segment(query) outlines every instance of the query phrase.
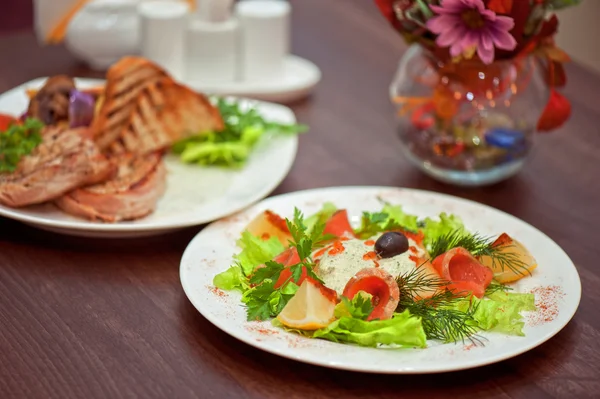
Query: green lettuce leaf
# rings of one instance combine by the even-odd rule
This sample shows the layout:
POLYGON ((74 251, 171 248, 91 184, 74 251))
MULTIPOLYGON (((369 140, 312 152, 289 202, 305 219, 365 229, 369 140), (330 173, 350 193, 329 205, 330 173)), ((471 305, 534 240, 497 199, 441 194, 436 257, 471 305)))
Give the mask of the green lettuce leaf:
POLYGON ((180 156, 181 160, 186 163, 237 169, 245 166, 252 152, 260 140, 267 140, 276 135, 284 135, 299 134, 307 130, 307 126, 299 124, 285 124, 265 120, 257 109, 244 107, 236 101, 217 97, 215 101, 224 122, 224 128, 219 131, 205 131, 193 136, 177 142, 173 144, 172 151, 180 156))
POLYGON ((325 223, 338 209, 335 204, 330 202, 326 202, 319 211, 312 215, 304 219, 304 224, 307 229, 307 234, 311 235, 310 234, 315 226, 319 223, 325 223))
POLYGON ((244 275, 241 267, 239 264, 235 264, 225 271, 216 275, 213 279, 213 285, 218 288, 224 290, 231 290, 238 289, 243 292, 249 288, 247 279, 244 275))
POLYGON ((455 215, 442 212, 439 216, 439 220, 435 220, 431 218, 426 218, 422 223, 423 225, 422 230, 425 236, 424 243, 427 249, 430 250, 430 244, 434 242, 439 237, 452 232, 461 231, 465 231, 465 228, 461 218, 455 215))
POLYGON ((389 218, 395 221, 399 225, 409 230, 414 231, 418 231, 417 216, 405 213, 400 205, 393 205, 386 203, 381 212, 388 214, 389 218))
POLYGON ((243 273, 247 276, 253 272, 256 267, 272 259, 284 251, 284 247, 279 240, 274 237, 272 237, 267 240, 263 240, 246 231, 242 233, 242 237, 238 240, 237 245, 243 249, 239 254, 235 255, 235 258, 241 266, 243 273))
POLYGON ((326 327, 315 331, 312 336, 315 338, 319 338, 341 343, 352 343, 362 346, 375 347, 380 344, 389 345, 396 345, 406 347, 426 347, 426 337, 421 323, 421 319, 417 317, 413 317, 407 310, 402 313, 395 314, 392 319, 379 321, 366 321, 354 318, 344 317, 336 320, 326 327))
POLYGON ((418 232, 418 225, 417 216, 405 213, 400 205, 393 205, 386 202, 383 208, 380 212, 363 212, 361 220, 361 226, 355 230, 355 234, 360 238, 364 239, 373 237, 380 233, 398 229, 418 232))
POLYGON ((499 332, 510 335, 524 336, 523 328, 524 326, 522 311, 532 311, 536 309, 535 304, 535 299, 533 294, 496 292, 490 295, 491 299, 482 299, 474 298, 457 301, 455 305, 456 309, 463 311, 467 311, 472 303, 474 309, 473 318, 477 323, 477 327, 483 330, 499 332))
POLYGON ((256 267, 272 259, 281 253, 284 249, 283 245, 277 239, 273 237, 268 240, 263 240, 245 231, 237 243, 243 250, 233 257, 238 261, 225 271, 216 275, 213 279, 213 285, 218 288, 225 290, 229 290, 238 289, 243 292, 247 291, 249 287, 248 276, 254 271, 256 267))

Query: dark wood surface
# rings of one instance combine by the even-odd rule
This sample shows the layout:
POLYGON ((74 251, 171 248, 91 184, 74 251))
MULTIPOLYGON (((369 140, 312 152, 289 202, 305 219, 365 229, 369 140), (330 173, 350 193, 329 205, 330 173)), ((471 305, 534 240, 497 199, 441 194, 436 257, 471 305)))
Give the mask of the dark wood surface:
MULTIPOLYGON (((395 131, 394 113, 387 96, 387 87, 405 46, 368 0, 294 0, 293 5, 293 51, 316 62, 323 70, 323 80, 312 97, 292 105, 300 121, 310 125, 312 131, 301 138, 299 153, 292 171, 274 194, 333 185, 383 185, 412 187, 443 192, 479 201, 511 213, 537 227, 559 243, 578 266, 583 285, 582 303, 573 320, 553 339, 530 352, 501 363, 468 371, 428 376, 380 376, 337 371, 298 363, 265 353, 237 341, 210 324, 190 305, 180 286, 178 268, 183 250, 201 226, 168 235, 138 240, 106 240, 74 238, 39 231, 16 222, 0 218, 0 398, 342 398, 585 398, 600 397, 600 274, 598 265, 600 238, 600 78, 576 65, 568 65, 570 81, 565 93, 573 100, 573 118, 560 130, 538 137, 534 155, 524 170, 511 180, 486 188, 463 189, 440 184, 422 175, 402 158, 395 131)), ((30 31, 0 35, 0 92, 36 77, 60 73, 95 77, 62 48, 39 47, 30 31)))

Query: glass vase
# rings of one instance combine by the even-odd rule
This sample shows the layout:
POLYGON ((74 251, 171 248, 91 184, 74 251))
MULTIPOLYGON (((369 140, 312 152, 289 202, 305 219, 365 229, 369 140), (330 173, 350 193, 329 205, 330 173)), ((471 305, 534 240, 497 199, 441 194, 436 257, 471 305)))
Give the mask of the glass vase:
POLYGON ((495 183, 514 175, 522 168, 532 148, 537 124, 548 99, 549 92, 538 60, 533 56, 498 61, 489 65, 473 60, 464 60, 458 63, 440 61, 429 51, 418 45, 412 45, 402 58, 390 88, 390 96, 396 106, 399 117, 399 134, 404 152, 409 160, 427 174, 440 181, 463 186, 477 186, 495 183))

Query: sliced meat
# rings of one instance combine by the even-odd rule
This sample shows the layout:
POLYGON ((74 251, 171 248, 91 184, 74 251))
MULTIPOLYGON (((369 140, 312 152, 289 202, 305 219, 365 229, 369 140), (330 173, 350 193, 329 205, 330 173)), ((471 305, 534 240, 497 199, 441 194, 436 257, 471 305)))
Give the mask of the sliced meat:
POLYGON ((115 161, 118 165, 118 172, 114 178, 99 184, 77 189, 58 199, 55 204, 68 213, 95 221, 114 222, 141 218, 153 212, 159 199, 164 193, 166 186, 166 170, 160 153, 154 153, 143 156, 128 154, 121 156, 115 161))
POLYGON ((493 278, 493 274, 491 270, 483 265, 464 248, 459 247, 448 251, 435 258, 432 263, 435 270, 445 279, 451 282, 447 288, 459 295, 467 295, 471 293, 479 298, 483 297, 485 290, 489 285, 493 278))
POLYGON ((89 137, 88 128, 69 129, 62 127, 47 127, 42 131, 43 141, 30 154, 22 158, 16 170, 11 173, 0 173, 0 204, 12 207, 19 207, 51 201, 80 186, 97 183, 111 177, 116 169, 105 156, 100 153, 96 145, 89 137))

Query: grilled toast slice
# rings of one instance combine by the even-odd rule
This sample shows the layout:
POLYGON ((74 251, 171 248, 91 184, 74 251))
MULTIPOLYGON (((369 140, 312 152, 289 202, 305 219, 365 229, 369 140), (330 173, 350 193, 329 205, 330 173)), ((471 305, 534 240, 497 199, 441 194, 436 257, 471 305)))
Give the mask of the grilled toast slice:
POLYGON ((169 77, 164 77, 146 85, 138 95, 129 116, 127 123, 121 131, 119 138, 110 145, 110 153, 132 152, 137 153, 146 153, 163 150, 177 141, 209 131, 222 130, 224 123, 218 110, 205 96, 179 84, 169 77))
POLYGON ((129 119, 132 111, 135 107, 140 93, 153 83, 168 76, 167 72, 147 59, 140 57, 128 56, 123 58, 109 68, 106 75, 106 84, 101 106, 92 125, 95 141, 101 150, 105 150, 119 138, 129 119))

